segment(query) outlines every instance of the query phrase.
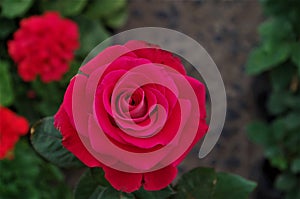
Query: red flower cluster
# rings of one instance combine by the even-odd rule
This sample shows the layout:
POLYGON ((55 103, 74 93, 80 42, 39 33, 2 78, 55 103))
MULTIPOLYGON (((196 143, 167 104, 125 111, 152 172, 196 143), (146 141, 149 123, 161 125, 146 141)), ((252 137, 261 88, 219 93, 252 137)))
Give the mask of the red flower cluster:
POLYGON ((15 114, 15 113, 8 109, 9 108, 0 107, 0 159, 2 159, 8 156, 9 152, 12 150, 19 139, 20 136, 24 135, 28 132, 29 128, 29 126, 28 121, 24 118, 15 114))
POLYGON ((40 75, 42 82, 59 81, 62 77, 69 69, 68 62, 73 59, 74 54, 74 50, 78 48, 79 44, 78 40, 79 36, 77 24, 70 20, 61 18, 57 12, 48 12, 41 16, 33 16, 22 20, 20 24, 21 28, 14 33, 14 39, 8 42, 8 50, 10 55, 18 66, 18 72, 24 81, 31 81, 35 79, 37 75, 40 75))

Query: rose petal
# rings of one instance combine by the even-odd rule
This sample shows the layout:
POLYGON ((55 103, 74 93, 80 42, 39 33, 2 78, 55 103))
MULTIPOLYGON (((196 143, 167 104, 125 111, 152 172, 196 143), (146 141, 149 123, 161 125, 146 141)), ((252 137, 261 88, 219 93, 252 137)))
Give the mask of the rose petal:
POLYGON ((111 98, 112 92, 114 88, 115 84, 119 79, 120 77, 126 73, 126 71, 124 70, 117 70, 115 71, 110 72, 112 73, 107 74, 101 83, 97 88, 96 94, 95 97, 95 107, 98 107, 100 103, 103 103, 105 110, 113 117, 112 111, 111 108, 111 98))
POLYGON ((168 166, 164 168, 159 170, 147 173, 144 174, 144 183, 143 185, 145 190, 150 191, 155 191, 160 190, 168 186, 175 178, 177 174, 177 168, 172 166, 168 166))
POLYGON ((114 45, 116 46, 111 46, 107 48, 96 56, 83 66, 79 70, 85 74, 89 74, 91 73, 99 67, 110 63, 117 59, 121 56, 126 54, 126 56, 136 57, 134 53, 130 53, 132 52, 127 48, 123 46, 119 45, 114 45))
POLYGON ((120 70, 131 71, 132 69, 141 65, 147 64, 151 64, 152 63, 148 60, 143 58, 136 58, 128 56, 124 56, 120 57, 111 62, 107 67, 102 76, 103 78, 102 78, 98 81, 102 82, 103 79, 107 75, 113 71, 118 70, 120 70))
POLYGON ((69 84, 66 90, 64 97, 63 103, 62 105, 64 110, 68 116, 72 125, 74 126, 72 127, 75 127, 73 115, 72 110, 72 104, 73 90, 76 77, 75 77, 71 79, 69 84))
POLYGON ((143 48, 145 49, 140 49, 132 51, 134 53, 138 56, 136 57, 144 58, 149 60, 153 63, 157 63, 165 65, 170 67, 174 69, 183 75, 186 75, 186 72, 184 67, 179 58, 174 56, 173 54, 167 51, 161 49, 153 48, 143 48))
POLYGON ((157 45, 156 45, 149 43, 146 42, 141 40, 131 40, 129 41, 125 44, 123 45, 125 46, 129 49, 133 51, 138 49, 151 48, 161 48, 157 45))
MULTIPOLYGON (((186 156, 197 142, 206 134, 208 127, 205 120, 206 115, 205 98, 205 86, 200 82, 190 77, 186 77, 186 79, 187 79, 194 90, 198 100, 200 112, 199 111, 200 115, 198 128, 196 136, 190 146, 184 153, 184 154, 177 159, 177 160, 172 163, 173 166, 177 166, 186 156)), ((187 129, 184 131, 190 131, 188 130, 194 127, 190 126, 192 125, 184 127, 187 129)))
MULTIPOLYGON (((190 146, 177 160, 172 163, 173 166, 175 166, 179 165, 188 154, 198 141, 206 134, 208 128, 208 124, 207 126, 205 119, 201 119, 199 122, 199 126, 198 129, 197 134, 190 146)), ((185 131, 189 131, 189 127, 188 125, 185 129, 185 131)), ((191 130, 193 130, 192 128, 191 130)))
POLYGON ((116 190, 117 188, 117 190, 129 193, 137 190, 140 188, 142 181, 142 177, 144 176, 140 173, 129 173, 120 171, 107 167, 104 166, 103 169, 105 172, 105 177, 116 190))
POLYGON ((195 93, 197 97, 200 113, 200 117, 201 119, 205 119, 206 117, 206 102, 205 104, 206 93, 204 84, 203 84, 197 80, 191 77, 186 76, 186 78, 194 90, 195 93))
POLYGON ((165 149, 165 152, 158 153, 154 155, 150 153, 145 153, 142 155, 137 151, 131 152, 121 148, 117 145, 110 139, 104 134, 100 127, 95 118, 91 116, 89 122, 89 138, 90 144, 85 145, 92 154, 100 161, 112 168, 118 168, 118 170, 121 170, 135 173, 139 173, 149 171, 155 167, 161 165, 158 165, 161 160, 166 156, 166 154, 170 153, 170 149, 165 149))

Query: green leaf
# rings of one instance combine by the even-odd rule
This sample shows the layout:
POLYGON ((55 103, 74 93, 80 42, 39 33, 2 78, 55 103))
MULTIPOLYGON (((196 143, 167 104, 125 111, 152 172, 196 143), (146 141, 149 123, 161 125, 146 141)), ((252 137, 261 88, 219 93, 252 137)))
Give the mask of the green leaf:
POLYGON ((292 54, 292 59, 293 63, 297 66, 299 76, 300 74, 300 42, 297 43, 293 45, 292 54))
POLYGON ((254 189, 257 185, 255 183, 247 180, 237 175, 222 172, 217 174, 217 179, 215 191, 212 198, 215 199, 221 199, 225 197, 226 196, 230 196, 230 199, 247 199, 249 195, 254 189))
POLYGON ((202 198, 211 199, 214 191, 214 187, 216 182, 216 176, 215 171, 211 168, 196 168, 198 169, 194 169, 183 175, 175 187, 175 190, 178 192, 174 196, 175 199, 181 199, 198 198, 202 198))
POLYGON ((103 170, 100 168, 91 168, 93 169, 88 169, 81 177, 75 189, 74 194, 75 199, 128 199, 133 199, 135 198, 133 194, 128 194, 118 191, 111 187, 109 183, 105 180, 103 170))
POLYGON ((285 118, 285 123, 288 129, 294 129, 300 126, 300 113, 295 111, 294 112, 290 112, 285 118))
POLYGON ((60 85, 66 87, 70 82, 70 81, 74 75, 75 76, 78 72, 79 67, 80 68, 81 63, 79 61, 75 60, 73 60, 70 65, 70 69, 69 70, 60 81, 60 85))
POLYGON ((296 158, 298 159, 294 159, 291 164, 291 171, 295 173, 299 173, 300 171, 300 158, 296 158))
POLYGON ((0 61, 0 105, 5 106, 10 106, 14 101, 14 95, 13 91, 12 82, 11 76, 9 70, 9 66, 8 62, 6 62, 0 61))
POLYGON ((226 196, 230 196, 230 199, 246 199, 250 193, 255 189, 256 183, 246 180, 239 176, 225 173, 216 173, 213 169, 209 168, 196 168, 183 175, 179 181, 175 188, 177 192, 174 196, 174 198, 183 199, 199 198, 212 199, 222 199, 226 196))
POLYGON ((285 121, 281 118, 279 118, 273 121, 271 127, 272 125, 272 134, 274 137, 276 141, 282 141, 287 132, 286 131, 286 126, 285 121))
POLYGON ((288 107, 294 110, 300 110, 300 96, 290 95, 291 96, 287 96, 285 99, 285 102, 288 107))
POLYGON ((282 174, 276 179, 275 184, 276 188, 278 188, 280 190, 285 191, 289 191, 293 189, 297 184, 297 177, 295 175, 287 173, 284 173, 282 174))
POLYGON ((116 198, 117 199, 121 198, 126 199, 132 199, 136 198, 147 199, 153 199, 160 198, 162 199, 167 198, 173 194, 173 190, 169 187, 159 191, 146 191, 142 188, 139 190, 131 194, 127 194, 116 190, 112 188, 109 182, 105 179, 104 175, 104 171, 100 168, 90 168, 83 174, 78 183, 76 187, 74 192, 75 196, 75 199, 84 199, 88 198, 93 199, 112 199, 116 198))
POLYGON ((97 199, 135 199, 134 195, 129 193, 125 193, 118 191, 111 187, 107 187, 98 197, 97 199))
MULTIPOLYGON (((283 65, 275 68, 270 72, 270 76, 272 87, 275 91, 282 92, 283 90, 288 90, 294 74, 295 74, 296 71, 294 66, 291 64, 285 64, 283 65)), ((286 92, 288 91, 284 91, 286 92)))
POLYGON ((268 46, 262 46, 253 50, 250 54, 246 66, 246 71, 248 74, 255 75, 266 71, 277 66, 277 65, 282 63, 287 60, 290 54, 291 48, 291 47, 290 43, 279 43, 275 42, 277 43, 268 44, 268 46))
POLYGON ((96 19, 103 17, 111 16, 112 14, 116 14, 118 10, 122 9, 126 4, 126 0, 97 0, 93 1, 88 5, 85 13, 89 18, 96 19))
POLYGON ((267 106, 268 110, 271 114, 276 115, 280 114, 287 110, 288 107, 287 107, 285 99, 286 99, 286 97, 290 95, 289 91, 281 90, 277 90, 279 91, 272 91, 270 95, 267 102, 267 106))
POLYGON ((64 176, 58 168, 51 164, 44 162, 33 150, 25 139, 21 139, 15 146, 14 153, 14 157, 12 160, 8 159, 4 159, 0 161, 0 198, 3 199, 21 198, 28 199, 52 199, 56 198, 67 199, 71 199, 71 192, 64 182, 64 176))
POLYGON ((86 0, 45 0, 41 0, 40 3, 40 7, 43 12, 51 10, 54 10, 59 12, 64 16, 74 16, 80 14, 80 13, 86 5, 88 1, 86 0))
POLYGON ((105 178, 105 174, 102 168, 99 168, 95 167, 97 168, 92 168, 91 167, 90 172, 95 182, 99 185, 106 187, 110 186, 110 184, 105 178))
POLYGON ((0 18, 0 38, 5 38, 9 36, 9 35, 13 33, 16 28, 16 26, 13 20, 4 18, 0 18))
POLYGON ((79 167, 84 166, 73 154, 63 147, 62 143, 62 136, 60 132, 53 126, 54 121, 53 117, 47 117, 37 122, 31 129, 31 142, 36 151, 47 160, 56 165, 64 168, 79 167))
POLYGON ((300 189, 298 188, 300 185, 299 183, 298 187, 294 188, 293 190, 286 193, 285 198, 286 199, 300 199, 300 189))
POLYGON ((55 113, 58 109, 63 98, 65 90, 65 87, 62 88, 60 84, 57 82, 51 82, 46 84, 42 82, 38 79, 34 80, 36 81, 31 82, 31 86, 38 96, 39 102, 36 103, 35 106, 42 115, 43 117, 55 114, 55 113), (49 95, 49 93, 55 93, 55 95, 49 95))
POLYGON ((75 188, 74 193, 74 199, 97 199, 99 195, 100 195, 105 188, 106 187, 99 186, 101 185, 97 183, 93 177, 90 169, 88 169, 81 177, 75 188))
POLYGON ((159 198, 162 199, 166 199, 168 198, 175 193, 173 189, 169 186, 161 190, 157 191, 147 191, 142 188, 137 191, 133 193, 137 198, 146 199, 155 199, 159 198))
POLYGON ((293 40, 295 36, 294 33, 293 28, 290 22, 290 21, 287 20, 282 18, 273 18, 270 20, 268 20, 262 23, 259 27, 259 32, 263 40, 273 40, 279 42, 277 41, 288 40, 293 40))
POLYGON ((87 56, 88 53, 101 42, 106 39, 109 35, 108 33, 101 24, 95 21, 82 16, 77 16, 79 17, 74 17, 74 19, 77 23, 79 25, 80 35, 80 45, 81 43, 80 49, 75 53, 83 57, 87 56))
POLYGON ((280 169, 278 170, 282 170, 282 171, 287 169, 288 167, 288 162, 286 158, 285 159, 284 155, 280 154, 275 154, 271 156, 266 155, 270 160, 271 165, 274 167, 280 169))
POLYGON ((107 18, 105 22, 106 22, 107 25, 113 28, 117 28, 123 26, 126 21, 128 17, 128 14, 126 10, 121 10, 123 11, 120 11, 111 15, 111 16, 107 18))
POLYGON ((255 121, 249 124, 248 124, 246 129, 249 139, 256 143, 261 144, 265 146, 269 144, 270 140, 269 141, 270 129, 266 123, 259 121, 255 121))
POLYGON ((3 0, 0 3, 1 8, 2 6, 2 10, 1 15, 8 18, 13 18, 21 16, 25 14, 26 12, 31 6, 33 2, 33 0, 3 0))

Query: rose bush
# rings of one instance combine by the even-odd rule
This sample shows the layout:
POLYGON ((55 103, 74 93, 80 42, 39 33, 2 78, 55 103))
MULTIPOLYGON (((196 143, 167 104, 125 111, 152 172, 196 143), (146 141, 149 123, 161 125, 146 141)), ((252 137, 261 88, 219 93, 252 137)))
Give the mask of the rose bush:
POLYGON ((62 144, 89 167, 102 167, 105 172, 105 177, 115 189, 127 192, 133 192, 143 186, 145 190, 159 190, 170 184, 177 175, 177 166, 196 143, 207 131, 205 103, 205 86, 197 80, 187 76, 184 67, 179 59, 169 52, 161 49, 157 46, 140 41, 130 41, 124 45, 115 45, 106 49, 80 68, 80 72, 72 79, 66 91, 62 105, 56 114, 54 124, 60 131, 63 137, 62 144))
POLYGON ((20 116, 19 116, 7 108, 3 107, 0 107, 0 120, 1 118, 0 127, 0 160, 6 157, 10 158, 14 157, 10 153, 13 149, 15 145, 18 141, 20 136, 24 135, 28 132, 29 128, 29 126, 28 121, 24 118, 20 116))
POLYGON ((69 19, 62 19, 58 12, 47 12, 41 16, 33 16, 21 20, 20 25, 20 29, 14 33, 14 39, 8 42, 8 51, 11 57, 18 66, 18 72, 24 81, 32 81, 39 75, 43 82, 57 81, 61 80, 62 76, 69 70, 69 62, 74 58, 74 50, 78 48, 79 44, 79 36, 77 24, 69 19))

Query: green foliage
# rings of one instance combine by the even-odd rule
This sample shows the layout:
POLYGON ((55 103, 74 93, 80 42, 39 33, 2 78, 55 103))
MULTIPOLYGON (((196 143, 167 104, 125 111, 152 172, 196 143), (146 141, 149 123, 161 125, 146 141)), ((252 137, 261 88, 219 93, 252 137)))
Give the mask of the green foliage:
POLYGON ((100 193, 102 194, 98 195, 97 199, 135 199, 135 196, 131 193, 126 193, 117 191, 113 188, 111 187, 107 187, 100 193))
POLYGON ((120 10, 120 11, 112 15, 111 15, 105 19, 105 23, 109 26, 113 28, 116 28, 122 26, 122 24, 124 24, 128 17, 128 13, 123 10, 120 10))
POLYGON ((276 180, 275 186, 286 194, 285 199, 300 198, 300 152, 299 150, 300 138, 299 134, 300 130, 300 50, 300 26, 299 22, 300 18, 300 1, 289 0, 285 1, 269 0, 260 0, 265 13, 270 17, 265 22, 260 25, 259 32, 261 39, 260 44, 250 53, 247 65, 247 72, 254 75, 264 73, 269 75, 271 88, 266 103, 268 114, 272 119, 268 122, 254 122, 248 125, 248 134, 250 139, 264 147, 265 155, 268 159, 271 165, 281 170, 281 174, 276 180))
POLYGON ((60 167, 66 168, 79 167, 84 166, 74 155, 64 148, 61 142, 62 140, 62 136, 60 132, 53 126, 54 120, 52 117, 47 117, 37 122, 31 129, 31 142, 35 150, 47 160, 60 167))
POLYGON ((12 87, 12 80, 9 71, 9 64, 6 62, 4 62, 0 61, 0 105, 4 106, 8 106, 12 104, 14 100, 14 95, 12 87))
POLYGON ((220 173, 215 172, 212 168, 197 168, 183 175, 175 187, 170 186, 160 191, 145 191, 143 188, 130 194, 124 193, 116 190, 111 187, 104 177, 104 172, 99 168, 93 168, 87 170, 82 176, 75 190, 75 199, 83 199, 87 198, 94 199, 120 199, 118 198, 127 199, 154 199, 158 198, 163 199, 176 199, 195 198, 218 199, 224 198, 239 199, 246 199, 256 186, 256 184, 250 181, 246 180, 239 176, 220 172, 220 173))
POLYGON ((291 169, 293 173, 300 173, 300 158, 296 158, 298 159, 294 159, 291 165, 291 169))
POLYGON ((169 186, 161 190, 157 191, 147 191, 142 188, 141 187, 138 191, 134 192, 134 196, 135 195, 137 199, 152 199, 163 198, 161 199, 170 198, 175 194, 175 192, 171 186, 169 186))
MULTIPOLYGON (((84 199, 88 198, 93 199, 116 199, 120 198, 127 199, 139 199, 174 198, 187 198, 191 197, 198 198, 209 198, 213 199, 224 198, 236 199, 245 198, 252 192, 256 185, 253 182, 246 180, 239 176, 225 173, 216 173, 213 169, 207 168, 197 168, 183 175, 175 187, 170 186, 164 189, 157 191, 146 191, 142 188, 139 190, 130 194, 125 193, 118 191, 111 187, 110 183, 104 178, 104 171, 100 168, 89 168, 81 177, 75 189, 74 194, 75 199, 84 199), (233 194, 231 190, 237 190, 233 194)), ((49 117, 36 123, 31 130, 31 141, 35 150, 43 157, 52 163, 65 168, 78 167, 83 166, 74 155, 63 147, 61 142, 62 140, 61 134, 53 127, 53 118, 49 117)))
POLYGON ((0 39, 4 39, 5 38, 16 29, 16 25, 15 25, 13 20, 12 19, 2 18, 0 16, 0 39))
POLYGON ((97 19, 100 18, 106 18, 118 13, 118 11, 122 10, 126 5, 126 0, 116 0, 112 1, 110 0, 95 0, 97 1, 92 1, 87 7, 85 13, 85 15, 91 18, 97 19))
POLYGON ((25 14, 31 6, 33 2, 33 0, 2 0, 1 2, 0 0, 0 5, 2 9, 1 15, 8 18, 12 18, 19 17, 25 14))
POLYGON ((159 191, 146 191, 142 188, 139 190, 131 194, 127 194, 116 190, 112 188, 110 184, 106 180, 104 177, 104 171, 100 168, 90 168, 82 175, 75 189, 74 194, 75 199, 84 199, 88 198, 93 199, 120 199, 118 198, 127 199, 141 199, 139 198, 145 199, 168 198, 173 192, 171 188, 169 187, 159 191))
POLYGON ((276 187, 280 189, 281 190, 285 191, 289 191, 294 188, 297 184, 297 180, 296 176, 295 176, 291 174, 283 173, 285 174, 282 174, 277 178, 275 183, 276 187))
POLYGON ((65 88, 60 86, 61 85, 57 82, 52 82, 45 84, 38 79, 32 82, 31 81, 31 86, 34 91, 35 91, 36 97, 37 102, 34 104, 39 111, 42 115, 54 115, 62 101, 64 94, 64 92, 65 88))
POLYGON ((76 16, 78 17, 74 17, 74 19, 77 23, 79 27, 80 33, 80 42, 81 46, 79 50, 75 53, 79 56, 83 58, 87 56, 90 51, 97 45, 108 37, 108 33, 103 26, 103 25, 94 20, 88 18, 84 16, 76 16))
POLYGON ((217 181, 215 186, 215 191, 212 198, 224 198, 224 196, 230 196, 230 198, 234 199, 243 198, 247 199, 256 186, 256 183, 247 180, 237 175, 229 174, 230 173, 219 172, 221 173, 216 173, 217 177, 217 181))
POLYGON ((287 60, 287 59, 290 54, 290 45, 287 43, 272 43, 268 45, 270 46, 262 46, 255 49, 251 52, 249 56, 250 56, 249 60, 247 64, 247 72, 250 74, 258 74, 265 71, 275 67, 279 64, 280 64, 287 60))
POLYGON ((1 199, 23 198, 24 199, 51 199, 56 198, 71 199, 72 197, 71 192, 68 187, 65 186, 64 181, 64 177, 58 168, 52 165, 41 160, 29 146, 26 142, 20 141, 16 146, 14 152, 15 157, 11 160, 5 159, 0 161, 0 195, 1 199))
MULTIPOLYGON (((105 178, 104 171, 100 168, 89 168, 81 177, 74 191, 74 199, 84 199, 88 198, 93 199, 117 199, 121 198, 126 199, 154 199, 158 198, 165 199, 179 198, 181 199, 193 197, 197 198, 201 197, 209 199, 218 199, 224 198, 224 195, 230 195, 230 199, 239 199, 246 198, 252 192, 256 185, 256 184, 250 181, 246 180, 239 176, 220 172, 219 174, 210 168, 197 168, 183 175, 175 187, 170 186, 164 189, 157 191, 146 191, 142 188, 139 190, 129 194, 115 190, 105 178)), ((71 152, 67 151, 62 145, 62 138, 60 134, 53 126, 53 118, 45 118, 33 126, 32 131, 31 140, 34 147, 43 157, 52 163, 64 167, 77 167, 81 165, 71 152)))
POLYGON ((300 75, 300 43, 296 43, 295 45, 294 43, 292 50, 292 54, 291 58, 294 64, 297 66, 298 70, 298 74, 300 75))
POLYGON ((269 139, 268 135, 270 131, 270 129, 267 125, 266 123, 259 121, 255 121, 257 122, 253 122, 247 126, 247 130, 250 138, 251 139, 256 142, 258 143, 267 145, 269 141, 269 139))
POLYGON ((94 175, 95 171, 93 172, 91 171, 95 169, 89 169, 81 176, 80 180, 77 185, 74 192, 74 199, 97 198, 99 194, 101 194, 105 188, 104 189, 105 186, 97 181, 98 179, 102 179, 105 180, 103 176, 104 172, 101 170, 97 169, 97 171, 99 170, 98 178, 94 178, 94 175))
POLYGON ((65 1, 57 0, 50 0, 52 1, 46 0, 41 0, 40 2, 39 0, 39 5, 40 9, 44 12, 46 11, 53 10, 57 11, 63 15, 64 16, 74 16, 80 14, 88 2, 87 0, 63 0, 65 1))
POLYGON ((218 173, 212 169, 208 168, 197 168, 183 175, 174 189, 178 192, 174 196, 175 199, 201 198, 212 199, 226 198, 237 199, 246 199, 256 186, 256 184, 250 181, 246 180, 239 176, 222 172, 218 173))

